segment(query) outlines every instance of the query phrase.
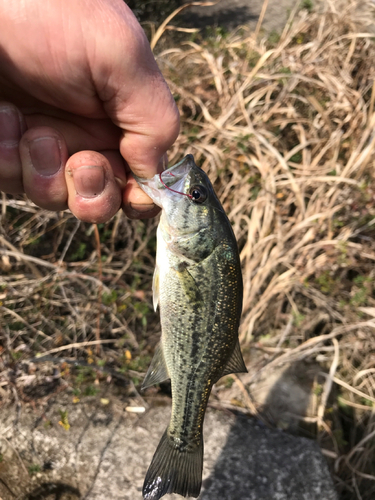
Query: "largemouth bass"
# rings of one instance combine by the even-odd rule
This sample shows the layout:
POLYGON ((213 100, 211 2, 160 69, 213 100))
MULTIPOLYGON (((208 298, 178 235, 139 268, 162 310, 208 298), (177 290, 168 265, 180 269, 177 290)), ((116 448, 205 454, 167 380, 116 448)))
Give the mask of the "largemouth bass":
POLYGON ((208 400, 213 384, 225 374, 247 371, 240 350, 238 338, 238 330, 242 307, 242 278, 237 243, 230 223, 206 173, 195 165, 193 155, 188 155, 179 163, 151 179, 135 178, 142 188, 162 210, 157 236, 156 265, 153 282, 153 295, 155 311, 159 304, 162 332, 161 339, 142 386, 146 388, 170 378, 172 390, 172 410, 170 422, 157 448, 145 478, 143 494, 145 500, 157 500, 167 493, 177 493, 181 495, 197 497, 201 489, 203 462, 203 422, 208 400))

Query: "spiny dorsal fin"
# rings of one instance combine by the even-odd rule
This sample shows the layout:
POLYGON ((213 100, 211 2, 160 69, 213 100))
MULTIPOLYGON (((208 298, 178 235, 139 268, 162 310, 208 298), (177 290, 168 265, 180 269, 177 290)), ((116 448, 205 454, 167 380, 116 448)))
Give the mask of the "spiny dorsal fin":
POLYGON ((247 369, 244 362, 240 348, 239 340, 237 340, 234 350, 222 373, 218 378, 216 382, 222 377, 234 373, 247 373, 247 369))
POLYGON ((155 353, 142 385, 141 390, 145 389, 151 386, 164 381, 170 378, 165 361, 161 344, 160 342, 156 348, 155 353))

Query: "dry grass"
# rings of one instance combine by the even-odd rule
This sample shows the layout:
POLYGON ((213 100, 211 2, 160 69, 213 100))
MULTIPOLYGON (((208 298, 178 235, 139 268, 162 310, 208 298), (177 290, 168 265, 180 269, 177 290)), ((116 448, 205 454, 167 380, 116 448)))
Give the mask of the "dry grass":
MULTIPOLYGON (((308 418, 317 424, 318 438, 328 457, 342 498, 373 499, 375 492, 375 289, 374 285, 375 147, 375 44, 367 20, 371 20, 371 1, 358 3, 331 1, 319 15, 295 10, 280 37, 255 36, 243 29, 227 36, 220 33, 205 40, 199 38, 162 51, 157 57, 182 113, 182 133, 170 154, 171 164, 187 153, 193 153, 198 164, 208 171, 233 225, 240 247, 244 278, 244 310, 240 336, 244 349, 251 354, 253 379, 257 372, 310 359, 320 364, 325 381, 316 384, 316 411, 308 418)), ((53 214, 37 209, 24 199, 9 199, 3 196, 0 249, 2 272, 0 287, 3 363, 9 368, 0 379, 0 396, 6 397, 8 387, 17 387, 17 374, 22 373, 22 363, 39 353, 54 353, 95 362, 100 358, 121 371, 142 372, 160 333, 157 316, 152 312, 150 287, 153 268, 155 222, 130 222, 120 215, 100 228, 101 270, 98 265, 98 249, 91 226, 77 223, 69 213, 53 214), (103 340, 101 353, 94 354, 90 346, 98 344, 99 335, 103 340)), ((238 392, 250 409, 254 411, 244 386, 240 381, 238 392)))

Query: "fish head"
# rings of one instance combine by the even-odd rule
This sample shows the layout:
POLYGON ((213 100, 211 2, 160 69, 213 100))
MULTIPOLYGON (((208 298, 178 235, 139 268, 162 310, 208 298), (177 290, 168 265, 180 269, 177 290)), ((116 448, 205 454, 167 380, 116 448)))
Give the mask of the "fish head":
POLYGON ((156 204, 163 209, 160 224, 167 233, 174 236, 193 234, 212 228, 215 217, 215 212, 219 212, 225 216, 222 206, 217 198, 211 183, 205 172, 196 165, 192 155, 187 155, 182 161, 150 179, 142 179, 135 176, 138 183, 143 190, 156 204))

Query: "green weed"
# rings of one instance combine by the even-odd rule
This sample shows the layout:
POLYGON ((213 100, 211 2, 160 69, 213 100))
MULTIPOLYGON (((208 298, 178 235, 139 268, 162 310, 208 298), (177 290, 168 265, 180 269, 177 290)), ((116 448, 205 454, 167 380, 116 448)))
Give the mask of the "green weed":
POLYGON ((29 475, 32 476, 38 473, 39 472, 41 472, 41 466, 38 464, 31 464, 28 468, 29 475))

